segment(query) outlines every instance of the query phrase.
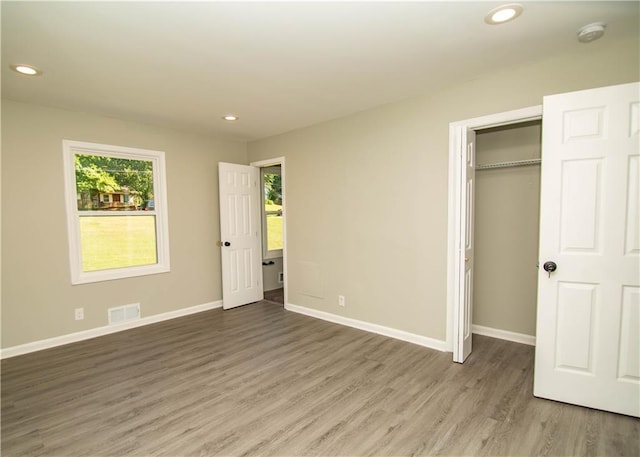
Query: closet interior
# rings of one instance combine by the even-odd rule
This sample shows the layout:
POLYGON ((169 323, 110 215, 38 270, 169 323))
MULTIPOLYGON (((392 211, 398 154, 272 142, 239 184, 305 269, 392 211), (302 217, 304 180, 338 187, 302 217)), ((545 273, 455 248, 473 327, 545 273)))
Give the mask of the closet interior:
POLYGON ((537 292, 540 183, 541 120, 476 131, 475 227, 474 232, 475 256, 474 261, 473 324, 477 333, 488 330, 499 330, 535 337, 537 292))

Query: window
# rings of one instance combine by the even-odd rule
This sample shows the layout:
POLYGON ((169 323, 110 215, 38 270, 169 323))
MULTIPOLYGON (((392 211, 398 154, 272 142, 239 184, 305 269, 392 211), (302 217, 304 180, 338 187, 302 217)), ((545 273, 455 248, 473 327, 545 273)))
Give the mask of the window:
POLYGON ((282 193, 281 170, 281 165, 266 167, 261 169, 261 174, 263 193, 263 258, 267 259, 272 258, 282 257, 283 241, 282 193))
POLYGON ((64 140, 63 145, 65 172, 66 198, 72 284, 79 284, 160 273, 169 271, 169 249, 164 156, 164 152, 64 140))

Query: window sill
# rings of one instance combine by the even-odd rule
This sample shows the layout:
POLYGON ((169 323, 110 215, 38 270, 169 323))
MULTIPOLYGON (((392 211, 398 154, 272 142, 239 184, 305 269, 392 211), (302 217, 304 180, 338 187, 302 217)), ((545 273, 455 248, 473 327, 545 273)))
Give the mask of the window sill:
POLYGON ((121 279, 158 274, 171 272, 169 265, 157 265, 125 268, 121 269, 104 270, 92 272, 72 273, 72 285, 79 285, 121 279))

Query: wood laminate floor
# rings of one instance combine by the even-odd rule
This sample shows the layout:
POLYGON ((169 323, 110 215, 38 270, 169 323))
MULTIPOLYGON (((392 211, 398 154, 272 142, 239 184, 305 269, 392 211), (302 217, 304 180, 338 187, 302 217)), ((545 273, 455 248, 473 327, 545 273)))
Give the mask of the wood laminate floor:
POLYGON ((284 304, 284 289, 282 288, 272 290, 264 292, 264 299, 270 301, 282 304, 284 304))
POLYGON ((2 456, 122 456, 381 455, 486 455, 639 456, 639 419, 533 398, 532 393, 533 347, 482 337, 474 337, 474 352, 463 366, 451 362, 451 355, 285 311, 282 307, 266 301, 223 312, 219 309, 2 361, 2 456))

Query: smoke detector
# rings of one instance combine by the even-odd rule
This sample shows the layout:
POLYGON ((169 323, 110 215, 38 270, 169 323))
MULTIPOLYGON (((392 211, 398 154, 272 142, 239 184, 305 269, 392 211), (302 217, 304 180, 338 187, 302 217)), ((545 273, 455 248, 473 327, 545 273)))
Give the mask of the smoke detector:
POLYGON ((588 43, 596 40, 600 38, 604 35, 606 24, 601 22, 596 22, 584 26, 580 28, 577 32, 579 42, 584 43, 588 43))

